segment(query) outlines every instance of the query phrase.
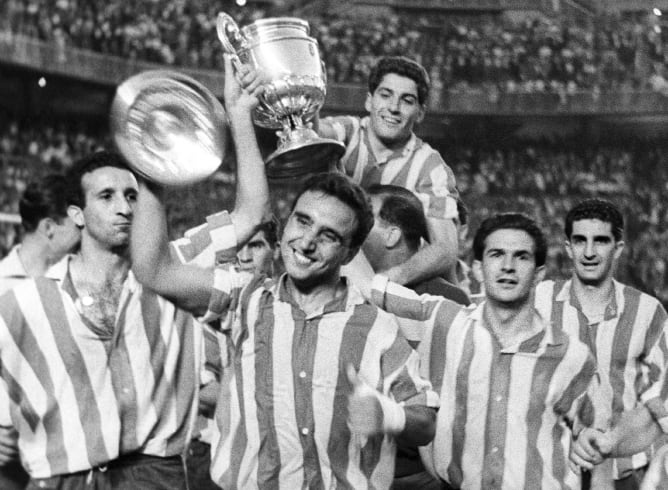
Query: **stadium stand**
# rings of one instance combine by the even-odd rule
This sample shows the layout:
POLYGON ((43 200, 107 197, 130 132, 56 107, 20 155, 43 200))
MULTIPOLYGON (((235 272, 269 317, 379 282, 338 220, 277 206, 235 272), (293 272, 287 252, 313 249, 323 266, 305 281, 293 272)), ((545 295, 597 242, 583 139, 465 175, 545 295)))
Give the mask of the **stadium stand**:
MULTIPOLYGON (((584 88, 597 91, 653 88, 665 91, 665 35, 653 15, 610 14, 598 16, 582 26, 557 17, 523 16, 518 19, 494 13, 472 15, 418 11, 411 14, 386 10, 371 18, 339 9, 332 13, 307 14, 313 34, 319 41, 331 82, 361 83, 378 57, 389 54, 406 54, 431 67, 431 77, 436 87, 497 92, 548 92, 568 94, 584 88)), ((241 26, 259 18, 284 12, 269 4, 240 7, 225 1, 212 2, 160 0, 152 2, 79 2, 75 0, 13 0, 4 3, 4 35, 23 34, 51 42, 64 48, 71 46, 122 57, 129 60, 142 60, 177 66, 219 70, 222 66, 221 46, 214 31, 217 11, 228 11, 241 26)))

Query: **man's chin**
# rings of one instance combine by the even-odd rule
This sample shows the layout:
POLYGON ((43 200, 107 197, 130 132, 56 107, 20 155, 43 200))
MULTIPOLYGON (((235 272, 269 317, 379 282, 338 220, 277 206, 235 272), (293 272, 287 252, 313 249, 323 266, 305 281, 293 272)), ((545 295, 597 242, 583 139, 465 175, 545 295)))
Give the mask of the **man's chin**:
POLYGON ((577 275, 578 279, 583 285, 592 287, 596 287, 600 286, 603 282, 605 278, 604 277, 596 276, 589 276, 577 275))

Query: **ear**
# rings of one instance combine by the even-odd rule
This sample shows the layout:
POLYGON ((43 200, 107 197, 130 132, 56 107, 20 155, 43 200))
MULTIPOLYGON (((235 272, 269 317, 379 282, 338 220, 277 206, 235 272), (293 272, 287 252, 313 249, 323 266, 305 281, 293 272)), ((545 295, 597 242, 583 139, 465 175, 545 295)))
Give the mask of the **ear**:
POLYGON ((426 113, 426 109, 424 105, 420 104, 420 108, 416 119, 416 123, 418 124, 422 122, 424 118, 426 113))
POLYGON ((625 242, 620 240, 621 241, 616 242, 615 245, 614 260, 618 260, 622 253, 625 246, 625 242))
POLYGON ((569 240, 565 240, 564 244, 566 252, 570 260, 573 260, 573 252, 571 243, 569 240))
POLYGON ((541 282, 544 280, 546 272, 546 268, 544 264, 543 266, 537 267, 534 273, 534 288, 541 282))
POLYGON ((79 207, 74 205, 69 205, 67 209, 67 213, 70 218, 74 222, 77 227, 82 228, 85 226, 85 222, 83 214, 83 210, 79 207))
POLYGON ((367 94, 364 107, 367 112, 371 112, 371 103, 372 95, 371 93, 367 93, 367 94))
POLYGON ((483 279, 482 265, 481 261, 477 260, 474 260, 471 268, 473 276, 478 283, 483 284, 483 279))
POLYGON ((385 232, 385 242, 386 248, 392 248, 396 247, 399 242, 401 241, 402 237, 402 232, 398 227, 394 226, 388 226, 385 232))

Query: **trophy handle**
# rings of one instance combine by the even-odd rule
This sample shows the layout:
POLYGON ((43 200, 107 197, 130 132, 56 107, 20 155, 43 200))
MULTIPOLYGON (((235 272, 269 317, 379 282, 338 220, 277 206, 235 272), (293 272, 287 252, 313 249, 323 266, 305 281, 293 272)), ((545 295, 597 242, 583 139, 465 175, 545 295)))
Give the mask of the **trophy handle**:
POLYGON ((238 67, 241 63, 237 51, 237 46, 243 47, 247 42, 244 36, 241 32, 238 25, 230 15, 220 12, 217 17, 216 26, 218 37, 221 42, 226 53, 232 55, 235 66, 238 67))

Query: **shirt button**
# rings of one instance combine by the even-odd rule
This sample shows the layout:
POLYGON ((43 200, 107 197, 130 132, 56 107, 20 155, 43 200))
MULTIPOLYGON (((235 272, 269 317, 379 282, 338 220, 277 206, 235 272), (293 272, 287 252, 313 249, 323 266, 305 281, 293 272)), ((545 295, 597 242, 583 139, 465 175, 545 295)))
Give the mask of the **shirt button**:
POLYGON ((306 373, 305 371, 301 371, 299 374, 299 377, 303 379, 306 378, 306 373))
POLYGON ((491 451, 494 454, 498 452, 499 450, 499 448, 497 447, 493 447, 491 451))
POLYGON ((309 429, 307 428, 302 428, 301 433, 305 436, 309 434, 309 429))
POLYGON ((495 399, 497 402, 501 402, 503 398, 501 395, 497 395, 495 399))
POLYGON ((122 390, 124 394, 128 394, 130 393, 130 389, 128 388, 123 388, 123 390, 122 390))

